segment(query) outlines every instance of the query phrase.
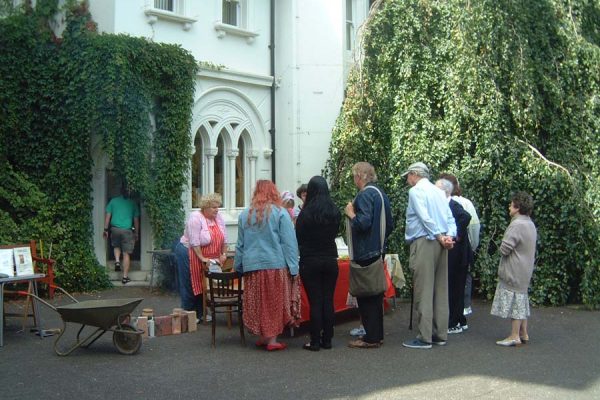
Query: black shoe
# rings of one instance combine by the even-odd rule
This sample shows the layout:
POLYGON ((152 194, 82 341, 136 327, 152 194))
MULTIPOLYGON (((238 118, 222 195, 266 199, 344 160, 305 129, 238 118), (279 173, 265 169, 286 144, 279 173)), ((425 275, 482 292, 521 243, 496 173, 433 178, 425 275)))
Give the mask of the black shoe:
POLYGON ((324 349, 330 349, 332 348, 332 344, 329 340, 329 342, 322 342, 320 343, 320 347, 324 349))
POLYGON ((304 350, 313 351, 319 351, 320 349, 319 345, 308 343, 307 343, 302 346, 302 347, 304 350))
POLYGON ((446 341, 434 336, 433 338, 432 336, 432 344, 434 345, 441 346, 445 346, 447 342, 446 341))
POLYGON ((123 277, 122 280, 122 284, 126 284, 130 282, 132 280, 128 277, 123 277))
POLYGON ((121 271, 121 267, 120 262, 115 262, 115 270, 116 272, 120 272, 121 271))

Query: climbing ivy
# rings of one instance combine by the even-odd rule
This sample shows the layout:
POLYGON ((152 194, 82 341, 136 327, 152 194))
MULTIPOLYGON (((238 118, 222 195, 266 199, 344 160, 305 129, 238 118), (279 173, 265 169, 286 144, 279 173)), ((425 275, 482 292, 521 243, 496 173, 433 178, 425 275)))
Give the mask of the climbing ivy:
POLYGON ((408 186, 400 174, 411 162, 424 161, 431 167, 433 180, 440 172, 451 172, 458 176, 465 195, 475 203, 483 224, 482 239, 474 274, 484 295, 492 297, 497 282, 498 248, 509 221, 507 209, 511 192, 522 189, 532 193, 535 203, 533 218, 538 228, 537 262, 530 294, 533 302, 558 305, 579 300, 591 307, 600 307, 600 166, 598 155, 600 151, 600 6, 597 0, 500 1, 492 0, 379 0, 364 27, 361 61, 350 74, 345 103, 335 126, 326 173, 341 206, 354 193, 349 167, 356 161, 368 160, 376 167, 380 181, 391 197, 397 225, 391 240, 391 251, 400 253, 404 264, 408 266, 408 247, 403 241, 408 186))
POLYGON ((99 265, 93 253, 91 187, 93 164, 90 154, 94 136, 99 138, 115 172, 139 194, 151 221, 157 246, 168 245, 181 230, 184 216, 181 194, 187 178, 190 150, 189 135, 195 76, 198 67, 193 57, 179 46, 154 43, 145 39, 120 35, 98 34, 85 2, 71 0, 60 10, 57 0, 38 0, 33 8, 28 1, 18 10, 11 10, 0 22, 0 47, 4 53, 0 67, 0 243, 6 243, 41 238, 46 243, 53 243, 53 256, 58 262, 56 275, 59 283, 72 290, 90 290, 110 285, 105 270, 99 265), (54 32, 57 15, 63 15, 65 28, 60 38, 54 32))

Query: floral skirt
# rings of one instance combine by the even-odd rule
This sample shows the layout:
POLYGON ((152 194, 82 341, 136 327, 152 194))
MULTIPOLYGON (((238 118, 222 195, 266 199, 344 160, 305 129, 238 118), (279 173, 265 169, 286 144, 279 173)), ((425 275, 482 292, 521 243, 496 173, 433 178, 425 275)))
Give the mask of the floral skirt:
POLYGON ((251 333, 265 337, 275 337, 282 333, 286 326, 298 326, 300 318, 300 290, 298 281, 294 284, 287 268, 255 271, 244 275, 243 314, 244 324, 251 333))
POLYGON ((495 294, 491 310, 491 314, 499 317, 523 320, 528 318, 530 315, 529 301, 527 293, 518 293, 507 289, 500 283, 498 283, 495 294))

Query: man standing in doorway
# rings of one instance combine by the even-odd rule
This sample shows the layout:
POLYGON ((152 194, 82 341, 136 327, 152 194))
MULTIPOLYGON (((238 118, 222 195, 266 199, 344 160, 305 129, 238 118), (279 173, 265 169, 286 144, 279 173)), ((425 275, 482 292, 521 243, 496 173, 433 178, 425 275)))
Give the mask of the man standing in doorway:
POLYGON ((415 339, 403 343, 404 347, 420 349, 430 349, 432 344, 441 345, 446 345, 449 314, 448 297, 448 249, 452 248, 456 234, 456 226, 444 192, 429 181, 429 169, 424 163, 418 162, 409 166, 402 176, 406 176, 407 182, 411 186, 406 214, 405 241, 410 244, 409 266, 413 272, 413 292, 419 333, 415 339))
POLYGON ((121 188, 121 195, 110 200, 106 208, 106 212, 103 237, 108 238, 109 228, 110 230, 111 244, 113 248, 115 260, 115 271, 121 271, 120 256, 123 255, 123 272, 122 283, 126 284, 132 280, 128 276, 130 265, 130 256, 134 249, 135 243, 138 239, 139 229, 139 216, 140 214, 138 206, 130 197, 130 192, 128 187, 124 185, 121 188))

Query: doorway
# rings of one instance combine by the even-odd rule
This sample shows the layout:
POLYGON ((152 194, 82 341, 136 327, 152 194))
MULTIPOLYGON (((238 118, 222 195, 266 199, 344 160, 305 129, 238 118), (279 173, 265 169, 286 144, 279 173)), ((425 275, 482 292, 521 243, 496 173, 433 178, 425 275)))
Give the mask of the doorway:
MULTIPOLYGON (((122 179, 111 170, 107 168, 106 173, 106 197, 104 205, 108 203, 111 199, 120 195, 120 190, 122 183, 122 179)), ((135 265, 139 265, 141 252, 141 248, 142 232, 141 233, 142 225, 140 221, 140 226, 138 234, 138 240, 135 244, 134 250, 131 256, 131 268, 135 265)), ((112 245, 108 239, 106 246, 106 260, 114 262, 115 260, 112 245)), ((136 202, 139 210, 141 210, 139 198, 134 192, 131 195, 132 200, 136 202)), ((141 222, 141 215, 140 220, 141 222)))

